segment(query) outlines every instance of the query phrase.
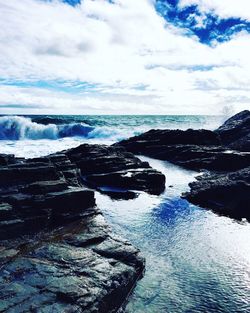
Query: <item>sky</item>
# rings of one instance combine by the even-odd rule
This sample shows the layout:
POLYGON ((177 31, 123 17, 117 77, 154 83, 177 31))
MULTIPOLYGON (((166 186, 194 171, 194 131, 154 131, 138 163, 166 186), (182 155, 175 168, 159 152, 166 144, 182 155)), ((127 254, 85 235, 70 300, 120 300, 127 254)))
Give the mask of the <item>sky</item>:
POLYGON ((250 108, 250 0, 81 0, 0 0, 0 114, 227 114, 250 108))

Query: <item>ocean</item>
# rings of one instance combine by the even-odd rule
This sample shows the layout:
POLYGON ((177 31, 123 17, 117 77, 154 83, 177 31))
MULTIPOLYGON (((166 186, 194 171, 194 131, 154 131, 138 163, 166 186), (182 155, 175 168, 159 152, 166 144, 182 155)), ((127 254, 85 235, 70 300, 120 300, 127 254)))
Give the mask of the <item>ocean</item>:
MULTIPOLYGON (((238 221, 225 217, 217 215, 211 211, 191 204, 182 198, 181 194, 189 189, 188 185, 200 173, 183 169, 170 163, 143 157, 139 157, 166 174, 166 191, 159 196, 150 195, 142 192, 136 199, 128 200, 112 200, 107 196, 96 192, 96 202, 115 232, 132 242, 135 246, 139 247, 146 258, 146 269, 144 278, 140 281, 135 289, 125 310, 126 313, 250 313, 250 223, 244 221, 238 221)), ((223 117, 219 116, 22 116, 0 116, 0 153, 9 153, 26 158, 44 155, 76 146, 82 143, 99 143, 110 144, 133 135, 137 135, 152 128, 167 128, 176 129, 199 128, 216 129, 223 121, 223 117)))
POLYGON ((162 129, 167 128, 173 129, 204 128, 213 129, 219 126, 223 120, 223 116, 190 116, 180 115, 176 116, 170 115, 163 116, 159 115, 132 116, 128 115, 114 116, 107 115, 99 116, 95 115, 71 116, 59 116, 61 115, 45 116, 34 115, 32 116, 0 116, 0 153, 14 154, 20 157, 34 157, 44 155, 77 146, 82 143, 96 143, 111 144, 118 141, 141 133, 154 128, 162 129))

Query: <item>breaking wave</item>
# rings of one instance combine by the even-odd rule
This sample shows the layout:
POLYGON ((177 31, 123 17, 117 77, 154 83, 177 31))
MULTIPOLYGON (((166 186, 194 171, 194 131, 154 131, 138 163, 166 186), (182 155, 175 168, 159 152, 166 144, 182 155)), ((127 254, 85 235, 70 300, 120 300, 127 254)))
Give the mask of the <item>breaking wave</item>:
POLYGON ((89 141, 95 143, 104 143, 108 144, 140 134, 153 128, 162 129, 174 129, 203 128, 214 129, 214 125, 218 124, 218 118, 201 116, 17 116, 8 115, 4 116, 0 116, 0 140, 18 141, 19 140, 42 140, 40 139, 55 140, 65 138, 72 138, 72 140, 89 141))
POLYGON ((67 137, 72 137, 76 136, 87 137, 90 132, 94 130, 94 127, 88 125, 83 123, 72 123, 59 125, 53 124, 49 124, 45 125, 34 122, 29 118, 18 116, 2 116, 0 119, 0 140, 15 140, 30 139, 34 140, 43 139, 55 139, 67 137))
POLYGON ((124 133, 124 129, 118 129, 117 127, 99 126, 92 126, 87 124, 83 122, 75 122, 71 121, 68 123, 61 124, 55 123, 44 124, 45 120, 41 120, 43 123, 37 122, 28 117, 18 116, 0 116, 0 140, 22 140, 26 139, 33 140, 47 139, 54 140, 62 138, 71 137, 80 137, 85 139, 108 140, 112 141, 121 140, 139 133, 133 130, 129 130, 127 129, 124 133))

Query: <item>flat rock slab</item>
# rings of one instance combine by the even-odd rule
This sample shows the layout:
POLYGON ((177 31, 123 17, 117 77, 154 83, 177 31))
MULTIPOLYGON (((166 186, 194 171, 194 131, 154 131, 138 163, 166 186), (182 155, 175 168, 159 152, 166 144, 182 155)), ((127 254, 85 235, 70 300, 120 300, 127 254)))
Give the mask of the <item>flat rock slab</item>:
POLYGON ((144 271, 144 260, 139 251, 126 241, 118 237, 110 235, 110 230, 100 213, 95 216, 85 219, 80 222, 71 224, 64 228, 43 236, 29 244, 22 243, 18 249, 6 248, 4 260, 0 258, 1 265, 0 276, 0 312, 16 313, 27 312, 70 312, 107 313, 115 312, 125 303, 130 292, 144 271))

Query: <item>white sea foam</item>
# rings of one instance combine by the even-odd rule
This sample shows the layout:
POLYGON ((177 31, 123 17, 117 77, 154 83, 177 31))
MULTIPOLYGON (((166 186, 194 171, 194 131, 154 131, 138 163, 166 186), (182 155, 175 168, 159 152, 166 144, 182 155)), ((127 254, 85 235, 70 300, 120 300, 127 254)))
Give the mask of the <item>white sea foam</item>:
POLYGON ((29 118, 25 117, 17 116, 2 116, 0 119, 0 140, 17 140, 30 139, 34 140, 45 139, 55 139, 67 137, 80 136, 86 137, 94 128, 90 126, 83 123, 73 123, 61 125, 51 124, 45 125, 34 122, 29 118))
POLYGON ((110 144, 139 134, 153 128, 164 129, 170 129, 205 128, 212 129, 218 127, 220 123, 220 119, 212 117, 194 116, 34 116, 30 117, 14 116, 0 116, 0 153, 14 154, 21 157, 33 157, 40 156, 77 146, 83 143, 110 144))

